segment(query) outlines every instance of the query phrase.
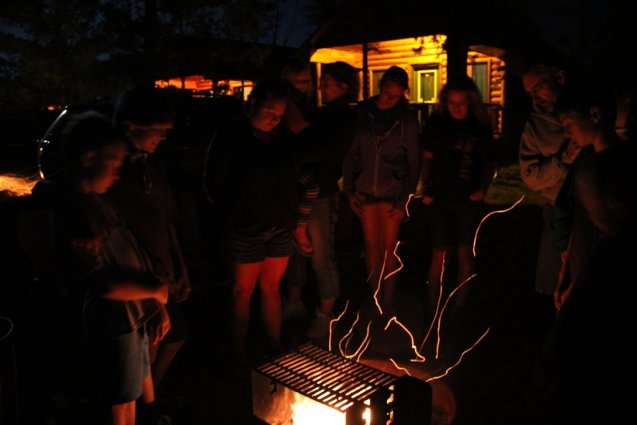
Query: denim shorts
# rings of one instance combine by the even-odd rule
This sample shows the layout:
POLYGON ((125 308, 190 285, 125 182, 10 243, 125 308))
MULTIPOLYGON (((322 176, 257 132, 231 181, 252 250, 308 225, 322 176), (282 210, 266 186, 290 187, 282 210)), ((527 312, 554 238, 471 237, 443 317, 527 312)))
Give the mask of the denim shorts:
POLYGON ((98 391, 102 399, 111 405, 130 402, 139 398, 142 393, 142 381, 150 374, 149 349, 149 342, 146 327, 143 326, 136 330, 106 341, 97 341, 96 350, 98 374, 98 391))
POLYGON ((233 264, 242 264, 263 262, 266 257, 289 257, 292 252, 292 237, 290 231, 284 228, 273 228, 266 231, 259 232, 253 235, 245 235, 231 229, 226 229, 224 240, 224 250, 227 261, 233 264))

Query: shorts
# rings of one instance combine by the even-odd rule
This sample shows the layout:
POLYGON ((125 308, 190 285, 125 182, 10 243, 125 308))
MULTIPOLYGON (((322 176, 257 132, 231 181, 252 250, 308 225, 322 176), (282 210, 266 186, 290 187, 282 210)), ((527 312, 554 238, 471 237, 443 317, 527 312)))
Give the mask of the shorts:
POLYGON ((120 336, 104 341, 97 341, 95 345, 98 376, 98 392, 101 398, 110 405, 126 403, 137 400, 142 394, 142 382, 150 374, 149 349, 149 342, 146 327, 142 326, 138 329, 120 336))
POLYGON ((440 203, 435 202, 428 206, 428 219, 431 238, 432 249, 438 251, 457 247, 458 246, 472 246, 474 241, 476 231, 484 215, 484 202, 463 201, 444 202, 440 203))
POLYGON ((266 257, 289 257, 292 252, 292 237, 290 231, 284 228, 274 228, 251 235, 244 235, 232 229, 226 229, 224 237, 224 250, 227 261, 233 264, 242 264, 263 262, 266 257))

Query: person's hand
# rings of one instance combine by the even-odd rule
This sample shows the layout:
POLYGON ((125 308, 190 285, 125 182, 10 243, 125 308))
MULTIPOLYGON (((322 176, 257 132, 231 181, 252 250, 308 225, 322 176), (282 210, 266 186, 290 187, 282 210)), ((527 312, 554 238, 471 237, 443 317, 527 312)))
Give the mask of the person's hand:
POLYGON ((98 255, 101 248, 102 242, 103 237, 99 237, 87 238, 80 238, 72 240, 71 244, 89 252, 92 255, 98 255))
POLYGON ((348 196, 349 203, 351 208, 354 212, 359 218, 362 214, 362 206, 359 199, 355 194, 352 194, 348 196))
POLYGON ((434 199, 432 196, 428 195, 423 195, 421 199, 422 204, 425 205, 429 205, 433 203, 434 199))
POLYGON ((562 291, 558 290, 555 290, 553 294, 554 301, 554 305, 556 309, 557 312, 559 312, 565 300, 565 295, 562 291))
POLYGON ((571 162, 573 162, 576 158, 581 150, 581 146, 574 141, 570 139, 569 139, 566 146, 564 153, 570 161, 571 162))
POLYGON ((560 252, 561 261, 562 261, 560 269, 558 273, 558 279, 557 283, 556 288, 553 294, 554 300, 554 306, 559 313, 559 311, 569 292, 570 292, 569 271, 568 249, 567 249, 560 252))
POLYGON ((192 289, 187 272, 183 270, 173 289, 172 297, 175 303, 183 302, 187 299, 192 289))
POLYGON ((485 198, 485 192, 482 190, 480 189, 474 192, 469 195, 469 199, 474 202, 480 202, 484 200, 485 198))
POLYGON ((401 208, 396 208, 398 207, 394 206, 388 211, 388 217, 392 220, 398 221, 402 220, 405 214, 405 210, 401 208))
POLYGON ((168 302, 169 294, 169 286, 167 282, 163 282, 157 287, 155 291, 154 298, 159 304, 163 305, 167 303, 168 302))
POLYGON ((148 324, 148 331, 149 339, 151 344, 156 345, 164 338, 169 331, 171 326, 170 319, 167 311, 165 305, 159 305, 159 312, 148 324))

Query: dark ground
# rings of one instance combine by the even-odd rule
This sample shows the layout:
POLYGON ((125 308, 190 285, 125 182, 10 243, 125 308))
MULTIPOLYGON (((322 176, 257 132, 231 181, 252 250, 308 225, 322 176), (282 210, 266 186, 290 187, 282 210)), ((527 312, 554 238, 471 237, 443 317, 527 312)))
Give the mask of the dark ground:
MULTIPOLYGON (((482 226, 476 247, 479 268, 477 278, 468 283, 470 302, 441 328, 441 356, 436 361, 431 343, 422 350, 429 360, 416 368, 407 364, 414 376, 425 379, 438 375, 462 357, 462 361, 443 378, 432 382, 437 408, 454 418, 453 425, 497 424, 534 425, 551 423, 551 415, 542 393, 533 383, 534 360, 545 328, 547 315, 533 290, 534 268, 541 223, 538 205, 522 203, 508 213, 491 215, 482 226), (462 355, 487 329, 487 334, 472 351, 462 355)), ((85 376, 82 351, 63 344, 57 316, 58 295, 50 289, 37 266, 37 249, 31 252, 29 246, 41 247, 40 243, 18 238, 18 234, 32 234, 38 222, 30 217, 28 200, 2 203, 2 221, 7 229, 3 230, 1 315, 12 320, 14 326, 8 337, 0 338, 0 395, 2 399, 0 421, 3 425, 60 424, 91 424, 92 404, 82 396, 81 377, 85 376)), ((191 255, 191 275, 194 290, 183 306, 189 325, 190 336, 161 386, 160 399, 165 400, 175 425, 223 424, 227 425, 259 424, 252 415, 250 373, 233 368, 226 314, 230 305, 229 287, 224 282, 222 270, 207 258, 191 255)), ((425 218, 422 208, 414 208, 411 219, 404 225, 399 252, 405 266, 398 277, 398 317, 422 337, 425 321, 421 300, 428 260, 425 218)), ((339 258, 342 275, 342 296, 338 308, 342 310, 347 299, 351 301, 343 323, 351 322, 352 312, 360 310, 364 318, 370 314, 370 294, 365 278, 356 223, 343 216, 339 228, 339 258)), ((385 340, 377 333, 377 338, 362 359, 391 373, 398 373, 387 363, 388 357, 402 358, 407 350, 398 347, 403 341, 393 333, 385 340)), ((285 347, 295 347, 305 341, 304 332, 312 319, 308 318, 285 323, 283 333, 285 347)), ((256 360, 263 354, 257 317, 255 313, 250 346, 256 360)), ((316 302, 316 288, 312 283, 303 294, 311 312, 316 302)), ((491 204, 490 210, 506 207, 491 204)), ((326 341, 315 341, 326 348, 326 341)))

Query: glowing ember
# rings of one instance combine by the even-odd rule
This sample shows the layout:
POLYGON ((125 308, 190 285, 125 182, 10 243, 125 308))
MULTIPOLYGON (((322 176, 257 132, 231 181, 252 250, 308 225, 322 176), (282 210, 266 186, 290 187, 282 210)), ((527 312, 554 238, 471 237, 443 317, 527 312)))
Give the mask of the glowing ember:
POLYGON ((33 187, 39 179, 37 176, 27 177, 7 174, 5 175, 0 175, 0 193, 8 195, 10 197, 22 197, 30 195, 33 187))

